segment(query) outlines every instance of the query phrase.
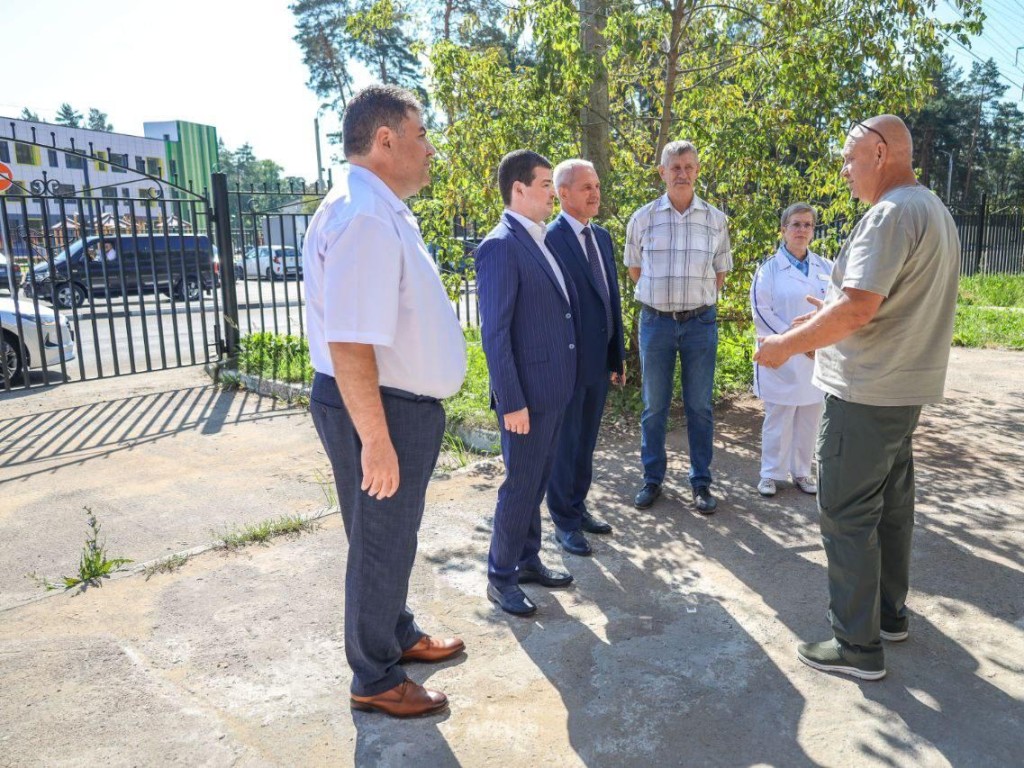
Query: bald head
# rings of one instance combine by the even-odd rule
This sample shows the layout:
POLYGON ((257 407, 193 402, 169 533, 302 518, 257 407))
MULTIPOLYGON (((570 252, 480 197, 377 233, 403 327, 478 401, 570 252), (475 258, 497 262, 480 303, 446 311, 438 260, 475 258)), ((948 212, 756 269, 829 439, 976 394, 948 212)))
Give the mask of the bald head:
MULTIPOLYGON (((909 130, 903 120, 897 116, 889 114, 882 114, 863 121, 863 125, 875 130, 885 138, 889 156, 895 161, 911 164, 913 149, 912 138, 909 130)), ((870 131, 855 125, 851 134, 859 129, 861 133, 871 134, 870 131)))
POLYGON ((854 123, 850 130, 843 148, 844 165, 841 174, 850 186, 853 197, 873 205, 891 188, 916 183, 912 162, 913 144, 911 134, 902 119, 895 115, 883 114, 854 123))

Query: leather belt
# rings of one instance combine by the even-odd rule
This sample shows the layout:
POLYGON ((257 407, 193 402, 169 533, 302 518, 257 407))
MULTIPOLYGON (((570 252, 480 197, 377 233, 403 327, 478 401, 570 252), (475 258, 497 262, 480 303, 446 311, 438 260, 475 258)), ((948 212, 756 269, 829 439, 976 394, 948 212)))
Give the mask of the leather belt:
POLYGON ((693 318, 714 307, 714 305, 705 305, 690 310, 674 311, 667 311, 659 310, 648 305, 644 304, 642 306, 652 312, 659 316, 676 320, 678 322, 684 322, 693 318))

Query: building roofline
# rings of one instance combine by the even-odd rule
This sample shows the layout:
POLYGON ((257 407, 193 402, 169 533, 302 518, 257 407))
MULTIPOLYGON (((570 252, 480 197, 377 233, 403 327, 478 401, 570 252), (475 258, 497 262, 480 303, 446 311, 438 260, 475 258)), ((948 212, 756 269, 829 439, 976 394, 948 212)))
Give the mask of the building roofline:
MULTIPOLYGON (((0 116, 0 124, 5 124, 10 122, 14 122, 29 125, 44 126, 50 128, 56 128, 87 132, 100 136, 107 135, 113 135, 150 141, 156 141, 161 142, 166 141, 162 138, 158 138, 135 134, 131 134, 115 131, 101 131, 84 127, 75 127, 41 121, 26 120, 22 118, 16 118, 4 116, 0 116)), ((20 141, 22 140, 6 136, 0 136, 0 140, 7 140, 20 141)), ((145 121, 148 122, 180 122, 178 121, 145 121)))

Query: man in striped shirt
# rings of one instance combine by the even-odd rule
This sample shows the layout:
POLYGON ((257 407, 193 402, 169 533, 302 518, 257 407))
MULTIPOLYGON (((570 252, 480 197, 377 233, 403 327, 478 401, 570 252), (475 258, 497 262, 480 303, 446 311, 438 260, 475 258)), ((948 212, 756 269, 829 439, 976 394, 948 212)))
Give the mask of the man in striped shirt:
POLYGON ((681 363, 681 378, 690 457, 689 479, 696 509, 703 514, 713 514, 718 502, 710 492, 713 431, 712 392, 718 340, 716 306, 718 294, 733 263, 726 215, 697 196, 694 187, 701 168, 695 146, 688 141, 672 141, 664 147, 658 171, 666 186, 666 194, 636 211, 628 224, 624 260, 636 287, 634 296, 641 305, 639 336, 644 402, 641 453, 645 482, 633 501, 638 509, 648 509, 660 495, 667 464, 665 439, 677 355, 681 363))

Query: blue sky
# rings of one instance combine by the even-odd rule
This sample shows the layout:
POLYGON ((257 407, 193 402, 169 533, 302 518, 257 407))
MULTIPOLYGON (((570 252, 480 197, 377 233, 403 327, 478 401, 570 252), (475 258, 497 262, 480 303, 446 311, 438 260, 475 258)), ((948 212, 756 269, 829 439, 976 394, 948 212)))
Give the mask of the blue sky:
MULTIPOLYGON (((0 115, 16 117, 25 106, 51 122, 60 103, 66 100, 83 113, 91 106, 106 111, 117 132, 141 134, 143 121, 181 119, 215 125, 222 139, 233 149, 249 141, 259 157, 278 161, 289 174, 315 179, 316 169, 313 121, 320 103, 305 84, 308 77, 298 45, 294 41, 294 19, 286 0, 177 0, 168 3, 134 0, 2 0, 4 69, 0 100, 0 115)), ((994 57, 1007 83, 1014 82, 1005 96, 1019 102, 1024 81, 1024 49, 1014 64, 1015 48, 1024 45, 1024 0, 984 0, 989 19, 985 33, 972 46, 980 58, 994 57)), ((973 57, 951 44, 950 49, 962 67, 968 71, 973 57)), ((937 13, 948 19, 955 13, 949 0, 939 0, 937 13)), ((338 129, 330 117, 321 122, 321 132, 338 129)), ((331 153, 324 142, 326 164, 331 153)))

